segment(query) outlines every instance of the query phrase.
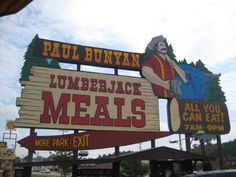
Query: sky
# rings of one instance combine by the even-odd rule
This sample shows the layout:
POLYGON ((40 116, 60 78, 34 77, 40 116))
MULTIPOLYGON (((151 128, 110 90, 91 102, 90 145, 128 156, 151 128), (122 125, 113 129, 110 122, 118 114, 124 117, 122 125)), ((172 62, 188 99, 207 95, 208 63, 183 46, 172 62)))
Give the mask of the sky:
MULTIPOLYGON (((155 36, 162 35, 167 39, 168 43, 172 44, 177 60, 181 60, 185 59, 189 62, 194 62, 200 59, 206 66, 211 71, 216 74, 221 73, 220 82, 227 100, 226 104, 228 108, 231 126, 231 130, 229 134, 221 136, 223 142, 231 141, 235 139, 236 135, 236 104, 236 82, 235 78, 236 72, 236 13, 235 9, 236 5, 236 1, 232 0, 200 0, 196 1, 190 0, 167 0, 163 1, 159 0, 66 0, 53 0, 49 1, 35 0, 17 14, 0 17, 0 129, 1 136, 5 130, 6 120, 18 118, 18 113, 19 107, 16 107, 16 98, 21 96, 21 86, 19 82, 20 74, 24 59, 24 54, 27 50, 27 46, 36 34, 41 38, 76 44, 133 52, 143 53, 151 38, 155 36)), ((156 140, 156 146, 165 145, 170 147, 179 148, 177 144, 170 144, 169 140, 176 140, 177 135, 156 140)), ((121 147, 121 150, 131 150, 135 151, 150 147, 150 142, 129 146, 121 147)), ((160 106, 161 113, 161 130, 167 130, 165 110, 165 105, 163 102, 160 106)), ((91 157, 95 157, 99 154, 103 154, 109 152, 114 152, 114 148, 89 151, 91 157)), ((47 135, 62 134, 62 131, 54 130, 37 131, 39 135, 47 135)), ((18 139, 19 140, 29 135, 29 129, 17 129, 18 139)), ((17 155, 21 157, 25 156, 27 152, 26 148, 21 148, 17 144, 17 155)), ((45 155, 48 153, 41 151, 37 153, 41 155, 45 155)), ((127 72, 124 74, 131 74, 127 72)))

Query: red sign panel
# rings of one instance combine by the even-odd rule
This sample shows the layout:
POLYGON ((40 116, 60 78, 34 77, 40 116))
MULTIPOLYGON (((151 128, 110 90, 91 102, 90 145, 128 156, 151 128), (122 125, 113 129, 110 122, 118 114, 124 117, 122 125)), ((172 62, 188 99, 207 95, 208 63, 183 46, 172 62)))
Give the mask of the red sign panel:
POLYGON ((171 135, 171 132, 143 132, 113 131, 88 131, 82 133, 65 135, 53 136, 37 136, 36 133, 23 139, 18 142, 22 146, 32 151, 39 150, 83 150, 104 148, 127 145, 141 142, 148 141, 151 139, 156 139, 171 135))

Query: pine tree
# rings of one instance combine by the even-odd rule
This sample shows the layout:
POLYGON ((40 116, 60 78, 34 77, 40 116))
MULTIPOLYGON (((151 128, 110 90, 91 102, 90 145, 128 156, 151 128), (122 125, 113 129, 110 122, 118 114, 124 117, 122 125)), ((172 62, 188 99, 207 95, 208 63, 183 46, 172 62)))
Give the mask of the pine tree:
POLYGON ((180 64, 188 64, 185 58, 184 59, 179 61, 180 64))
POLYGON ((167 54, 169 57, 171 59, 177 63, 179 62, 176 60, 176 55, 175 57, 174 51, 171 44, 169 46, 168 44, 167 50, 167 54))
POLYGON ((225 93, 223 92, 219 82, 219 78, 217 77, 218 78, 214 78, 211 82, 210 84, 208 93, 206 97, 206 100, 211 101, 215 101, 226 102, 225 93))
POLYGON ((200 59, 195 63, 197 64, 195 64, 198 69, 202 71, 207 73, 211 73, 205 66, 205 65, 200 59))
POLYGON ((35 40, 39 38, 36 34, 32 41, 28 46, 28 48, 24 56, 25 61, 21 71, 21 76, 19 80, 21 81, 25 81, 29 80, 30 71, 33 65, 34 66, 48 67, 55 68, 60 68, 60 66, 57 60, 44 58, 42 57, 37 57, 33 56, 33 53, 35 45, 35 40))
MULTIPOLYGON (((53 152, 49 152, 50 154, 49 159, 51 159, 55 161, 59 161, 63 162, 64 160, 64 162, 68 160, 72 160, 73 158, 73 156, 72 151, 55 151, 53 152)), ((66 165, 64 164, 62 165, 58 165, 60 172, 60 173, 62 177, 66 177, 67 175, 71 173, 72 169, 70 165, 66 165)))
MULTIPOLYGON (((219 77, 215 77, 217 78, 213 78, 210 82, 209 86, 209 90, 205 98, 208 101, 218 101, 225 102, 226 100, 224 93, 222 90, 222 89, 219 82, 219 77)), ((211 74, 213 73, 206 68, 204 63, 199 59, 196 63, 195 66, 200 70, 206 73, 211 74)))

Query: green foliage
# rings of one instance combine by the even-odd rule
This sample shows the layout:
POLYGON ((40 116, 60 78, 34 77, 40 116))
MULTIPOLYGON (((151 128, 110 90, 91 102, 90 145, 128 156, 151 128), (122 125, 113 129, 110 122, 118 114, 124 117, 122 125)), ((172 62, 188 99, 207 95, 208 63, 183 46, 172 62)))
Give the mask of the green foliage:
MULTIPOLYGON (((50 154, 49 159, 53 159, 55 161, 62 161, 71 160, 73 158, 73 154, 72 151, 54 151, 54 153, 49 152, 51 153, 50 154)), ((66 177, 67 175, 71 173, 72 170, 71 165, 60 165, 57 167, 61 170, 60 171, 62 177, 66 177)))
MULTIPOLYGON (((236 169, 236 167, 235 160, 233 161, 229 161, 229 159, 235 159, 236 159, 236 150, 235 152, 236 146, 236 138, 235 140, 228 142, 222 144, 223 154, 224 160, 225 158, 224 168, 235 169, 236 169)), ((217 157, 218 152, 217 148, 217 144, 212 144, 208 143, 205 147, 205 150, 206 156, 209 156, 217 158, 218 156, 217 157)), ((192 152, 196 153, 201 154, 201 149, 200 145, 194 145, 194 149, 193 147, 192 152)))
POLYGON ((161 172, 160 165, 156 162, 158 161, 152 160, 150 162, 150 174, 153 176, 161 176, 160 173, 161 172))
POLYGON ((28 81, 29 79, 30 71, 33 65, 34 66, 48 67, 53 68, 60 68, 59 63, 58 64, 57 60, 52 59, 52 60, 45 58, 37 57, 33 56, 33 53, 35 45, 35 41, 38 37, 38 35, 36 35, 32 41, 28 46, 28 48, 24 56, 25 61, 23 67, 22 66, 21 76, 19 80, 22 81, 28 81))
POLYGON ((236 155, 236 139, 234 140, 223 144, 225 158, 230 158, 234 157, 235 159, 236 155))
POLYGON ((123 160, 121 163, 121 172, 120 176, 123 177, 144 177, 147 173, 148 175, 149 169, 149 165, 141 162, 140 160, 123 160))
POLYGON ((207 95, 205 99, 209 101, 217 101, 226 102, 225 93, 223 92, 219 82, 219 78, 214 78, 210 83, 209 90, 207 95))
POLYGON ((172 58, 173 62, 174 60, 176 64, 177 62, 176 57, 174 53, 174 51, 171 44, 169 46, 168 44, 167 50, 167 54, 171 60, 172 58))
MULTIPOLYGON (((236 150, 235 152, 236 146, 236 139, 233 139, 235 140, 225 143, 222 144, 224 157, 227 159, 228 158, 232 158, 232 157, 236 158, 236 150)), ((205 151, 207 156, 215 157, 218 153, 217 152, 217 144, 213 144, 209 143, 205 146, 205 151)), ((192 148, 192 152, 196 153, 201 154, 201 149, 200 145, 194 145, 193 150, 192 148)))
MULTIPOLYGON (((120 165, 121 167, 120 176, 123 177, 142 177, 149 173, 149 165, 141 162, 140 160, 123 160, 120 165)), ((113 154, 109 154, 99 155, 98 159, 99 158, 110 158, 115 157, 115 156, 114 152, 113 154)), ((132 153, 132 151, 124 151, 120 152, 120 156, 121 155, 132 153)))
MULTIPOLYGON (((115 157, 115 153, 110 154, 109 152, 109 154, 105 154, 101 155, 98 156, 98 159, 105 158, 110 158, 115 157)), ((121 155, 128 154, 134 152, 132 151, 128 150, 130 151, 122 151, 118 153, 121 155)))
POLYGON ((180 60, 179 63, 182 64, 187 64, 187 63, 186 59, 182 59, 184 60, 180 60))
MULTIPOLYGON (((206 156, 215 157, 217 156, 217 146, 213 144, 209 143, 205 146, 205 148, 206 156)), ((199 145, 194 145, 194 149, 193 147, 192 152, 199 154, 201 154, 201 146, 199 145)))
POLYGON ((206 73, 211 73, 205 66, 205 65, 200 59, 196 62, 195 66, 200 70, 206 73))

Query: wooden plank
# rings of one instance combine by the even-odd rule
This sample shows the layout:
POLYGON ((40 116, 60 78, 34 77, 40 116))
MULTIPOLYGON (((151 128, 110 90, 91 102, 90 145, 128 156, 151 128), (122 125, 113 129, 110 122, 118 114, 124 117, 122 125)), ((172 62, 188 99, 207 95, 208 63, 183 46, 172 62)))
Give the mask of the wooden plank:
MULTIPOLYGON (((21 98, 17 98, 17 105, 22 107, 19 112, 21 118, 17 125, 22 126, 25 121, 27 127, 31 122, 33 127, 48 128, 95 130, 114 130, 121 131, 125 130, 132 131, 142 131, 146 130, 151 131, 156 131, 159 129, 158 102, 158 98, 153 95, 152 89, 150 83, 146 79, 123 76, 116 76, 112 75, 83 72, 72 71, 48 68, 37 67, 33 67, 31 71, 30 81, 22 82, 25 86, 22 92, 21 98), (44 108, 44 101, 42 98, 42 93, 50 91, 55 109, 58 109, 58 103, 61 98, 62 93, 69 95, 71 101, 63 103, 67 106, 67 115, 71 119, 75 114, 75 108, 76 104, 73 100, 73 95, 89 95, 89 104, 81 103, 82 110, 81 113, 82 116, 89 115, 89 117, 93 117, 97 109, 99 103, 96 102, 96 97, 101 96, 108 99, 109 101, 106 106, 109 116, 113 118, 117 117, 117 105, 114 104, 114 98, 122 98, 126 101, 122 107, 122 117, 126 118, 129 116, 137 116, 137 119, 141 119, 140 115, 132 113, 132 100, 137 99, 143 100, 145 104, 145 110, 142 110, 138 105, 136 110, 144 112, 146 117, 146 123, 144 127, 140 128, 133 127, 132 121, 130 127, 101 126, 85 125, 59 124, 59 117, 56 123, 39 123, 35 125, 34 121, 41 121, 39 120, 44 108), (99 83, 92 85, 90 79, 94 79, 98 81, 102 79, 105 80, 107 89, 112 87, 112 82, 115 81, 115 90, 119 87, 125 89, 125 83, 131 83, 130 91, 133 91, 133 83, 141 83, 141 87, 138 87, 142 95, 124 94, 99 92, 99 83), (78 81, 79 90, 68 89, 69 80, 65 80, 65 87, 61 88, 51 88, 49 84, 51 83, 50 75, 55 74, 55 83, 60 82, 56 79, 58 75, 70 77, 74 80, 75 78, 79 79, 84 78, 88 80, 88 90, 81 90, 81 80, 78 81), (91 87, 95 87, 98 91, 90 91, 91 87), (118 82, 122 83, 123 85, 118 86, 118 82)), ((50 106, 48 114, 52 114, 51 111, 52 111, 50 106)), ((102 111, 100 118, 104 117, 103 113, 102 111)), ((104 108, 98 108, 104 111, 104 108)), ((59 116, 62 115, 60 111, 59 116)), ((50 120, 52 122, 51 117, 50 120)))

